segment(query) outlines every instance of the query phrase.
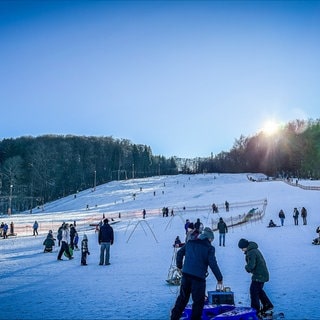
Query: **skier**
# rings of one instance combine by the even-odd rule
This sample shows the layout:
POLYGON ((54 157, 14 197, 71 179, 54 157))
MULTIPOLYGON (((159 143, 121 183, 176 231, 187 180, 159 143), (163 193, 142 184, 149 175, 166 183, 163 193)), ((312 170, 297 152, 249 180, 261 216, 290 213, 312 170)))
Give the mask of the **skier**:
POLYGON ((269 274, 266 263, 262 254, 259 250, 257 243, 241 238, 238 243, 238 247, 244 252, 246 262, 245 269, 247 272, 252 274, 252 279, 250 287, 251 307, 256 309, 258 316, 263 316, 267 312, 273 310, 273 305, 263 289, 264 283, 269 281, 269 274), (260 310, 260 300, 263 306, 260 310))

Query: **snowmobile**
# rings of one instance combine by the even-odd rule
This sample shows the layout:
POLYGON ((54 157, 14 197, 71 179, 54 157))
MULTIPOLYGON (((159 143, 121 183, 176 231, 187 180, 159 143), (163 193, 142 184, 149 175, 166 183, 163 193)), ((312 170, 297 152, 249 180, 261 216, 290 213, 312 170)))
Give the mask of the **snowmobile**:
MULTIPOLYGON (((202 320, 277 320, 284 319, 284 313, 281 312, 277 313, 270 311, 266 312, 262 314, 258 314, 254 308, 248 307, 242 307, 235 306, 233 296, 234 294, 229 287, 226 287, 221 290, 216 288, 216 291, 208 291, 208 296, 205 303, 202 314, 202 320)), ((192 304, 188 304, 185 309, 180 320, 191 320, 192 304)))

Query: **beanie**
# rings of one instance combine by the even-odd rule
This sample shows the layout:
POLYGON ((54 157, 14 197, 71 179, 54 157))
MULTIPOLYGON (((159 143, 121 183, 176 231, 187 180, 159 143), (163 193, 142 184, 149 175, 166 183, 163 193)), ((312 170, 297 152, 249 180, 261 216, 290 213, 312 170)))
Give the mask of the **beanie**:
POLYGON ((205 227, 203 231, 199 236, 199 239, 203 240, 207 238, 208 239, 212 239, 213 241, 214 237, 214 234, 212 230, 208 227, 205 227))
POLYGON ((243 239, 243 238, 239 240, 238 246, 240 249, 247 248, 249 244, 249 241, 245 239, 243 239))

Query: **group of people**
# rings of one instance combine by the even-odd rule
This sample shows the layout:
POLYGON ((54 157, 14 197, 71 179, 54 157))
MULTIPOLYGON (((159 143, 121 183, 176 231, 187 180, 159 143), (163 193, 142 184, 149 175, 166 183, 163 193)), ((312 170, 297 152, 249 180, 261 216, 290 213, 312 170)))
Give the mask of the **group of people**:
MULTIPOLYGON (((307 211, 305 207, 304 206, 301 209, 301 213, 296 206, 293 210, 293 213, 294 225, 299 225, 299 216, 301 215, 303 225, 307 225, 307 211)), ((284 222, 286 217, 284 212, 283 209, 281 209, 278 215, 280 220, 281 226, 284 226, 284 222)))
MULTIPOLYGON (((64 254, 69 260, 73 259, 73 250, 76 250, 78 247, 78 234, 74 225, 63 222, 59 228, 57 238, 59 242, 60 249, 58 253, 57 260, 63 260, 62 257, 64 254)), ((99 265, 110 265, 110 246, 113 245, 114 239, 114 233, 113 228, 109 225, 109 221, 106 217, 99 229, 98 240, 100 247, 100 256, 99 265)), ((90 255, 88 243, 88 238, 86 234, 84 234, 81 243, 81 265, 87 265, 87 256, 90 255)), ((55 239, 52 230, 49 231, 43 243, 44 247, 44 252, 52 252, 55 245, 55 239)))
MULTIPOLYGON (((209 227, 205 227, 197 236, 186 238, 186 243, 181 245, 181 240, 177 237, 175 241, 175 246, 181 248, 177 251, 176 258, 176 264, 177 268, 182 275, 179 294, 171 313, 171 320, 180 320, 191 295, 193 301, 192 308, 191 319, 201 319, 205 302, 206 278, 208 275, 208 268, 209 266, 217 281, 217 286, 223 286, 223 276, 218 265, 215 255, 215 248, 211 245, 214 238, 214 233, 209 227)), ((246 261, 245 268, 247 272, 252 274, 250 289, 251 307, 256 309, 258 315, 263 315, 268 311, 273 309, 273 305, 263 288, 265 283, 269 281, 269 272, 264 258, 258 247, 257 243, 244 239, 240 239, 237 246, 244 252, 246 261)))
MULTIPOLYGON (((185 226, 186 238, 186 242, 191 239, 194 239, 198 237, 204 229, 203 223, 201 222, 199 218, 198 217, 195 223, 190 222, 190 220, 186 218, 185 226)), ((219 233, 219 246, 225 246, 225 236, 228 231, 228 228, 226 223, 225 222, 221 216, 217 225, 217 229, 219 233)))

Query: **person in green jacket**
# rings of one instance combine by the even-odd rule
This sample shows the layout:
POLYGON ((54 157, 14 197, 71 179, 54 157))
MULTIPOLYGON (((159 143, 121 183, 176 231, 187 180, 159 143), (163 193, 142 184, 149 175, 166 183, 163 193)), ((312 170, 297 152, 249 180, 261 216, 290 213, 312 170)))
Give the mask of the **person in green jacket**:
POLYGON ((263 289, 264 283, 269 281, 269 274, 265 260, 262 254, 258 248, 257 243, 242 238, 239 241, 238 246, 244 253, 246 262, 245 269, 247 272, 252 274, 250 289, 251 307, 257 310, 257 315, 262 315, 268 311, 270 311, 273 309, 273 305, 263 289), (262 308, 260 310, 260 300, 262 304, 262 308))

